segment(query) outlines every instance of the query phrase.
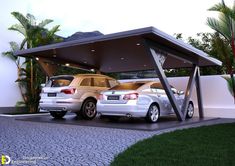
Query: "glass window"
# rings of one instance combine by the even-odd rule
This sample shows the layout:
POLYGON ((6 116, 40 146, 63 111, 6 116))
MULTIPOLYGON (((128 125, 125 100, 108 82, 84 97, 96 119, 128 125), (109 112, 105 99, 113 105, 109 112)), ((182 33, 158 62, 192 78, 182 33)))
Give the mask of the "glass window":
POLYGON ((47 87, 58 87, 69 86, 72 81, 74 78, 75 77, 52 77, 52 79, 51 77, 49 81, 46 86, 47 87))
POLYGON ((110 87, 113 87, 119 84, 116 80, 112 80, 110 79, 108 80, 110 87))
POLYGON ((120 84, 110 89, 111 90, 136 90, 140 87, 146 83, 123 83, 121 84, 120 84))
POLYGON ((104 78, 94 78, 94 86, 101 87, 109 87, 107 84, 107 80, 104 78))
MULTIPOLYGON (((155 83, 151 85, 151 90, 152 88, 153 92, 160 93, 165 93, 165 91, 162 85, 160 84, 162 83, 155 83)), ((173 93, 173 94, 177 94, 177 89, 170 85, 171 89, 173 93)))
POLYGON ((87 78, 83 79, 80 85, 81 86, 91 86, 91 78, 87 78))

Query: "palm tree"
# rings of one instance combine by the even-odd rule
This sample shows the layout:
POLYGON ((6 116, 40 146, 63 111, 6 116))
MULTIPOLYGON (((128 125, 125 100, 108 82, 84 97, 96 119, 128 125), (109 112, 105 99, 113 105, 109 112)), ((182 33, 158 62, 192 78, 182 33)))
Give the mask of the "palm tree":
MULTIPOLYGON (((23 41, 21 42, 20 47, 19 49, 30 48, 36 47, 42 45, 49 44, 53 42, 57 42, 61 41, 59 37, 54 34, 58 31, 59 31, 59 25, 54 26, 52 29, 48 30, 44 27, 47 25, 52 22, 54 20, 46 19, 37 24, 35 17, 31 14, 27 14, 26 16, 18 12, 13 12, 11 13, 19 22, 19 24, 12 25, 9 29, 10 30, 16 31, 23 35, 24 37, 23 41)), ((27 97, 26 102, 28 105, 30 112, 34 112, 38 109, 37 108, 39 97, 38 92, 39 86, 37 83, 37 78, 34 76, 37 75, 38 67, 35 68, 35 66, 38 66, 36 61, 37 60, 33 59, 26 58, 25 62, 26 66, 25 70, 24 70, 20 73, 22 77, 17 80, 22 84, 26 85, 27 93, 26 92, 27 97)))
POLYGON ((215 5, 208 10, 210 11, 214 11, 219 12, 219 17, 218 19, 212 18, 207 18, 207 25, 220 34, 225 40, 229 45, 231 49, 231 51, 229 55, 224 54, 227 64, 227 69, 230 75, 231 79, 232 88, 233 92, 234 101, 235 103, 235 90, 234 71, 235 49, 235 5, 235 1, 232 8, 230 8, 225 4, 224 0, 222 0, 222 2, 215 5))

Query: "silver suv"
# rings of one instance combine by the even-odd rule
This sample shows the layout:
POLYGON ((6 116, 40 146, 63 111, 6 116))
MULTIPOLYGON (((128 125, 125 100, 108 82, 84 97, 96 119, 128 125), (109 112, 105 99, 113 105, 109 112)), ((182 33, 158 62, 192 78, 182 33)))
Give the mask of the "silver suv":
POLYGON ((50 79, 42 90, 41 95, 40 93, 41 98, 39 103, 39 107, 44 110, 48 110, 53 118, 62 118, 68 111, 73 112, 80 116, 80 115, 85 119, 92 120, 96 115, 96 103, 98 98, 101 91, 106 90, 120 83, 116 80, 110 77, 104 75, 94 74, 79 74, 74 76, 70 75, 63 75, 51 77, 50 79))

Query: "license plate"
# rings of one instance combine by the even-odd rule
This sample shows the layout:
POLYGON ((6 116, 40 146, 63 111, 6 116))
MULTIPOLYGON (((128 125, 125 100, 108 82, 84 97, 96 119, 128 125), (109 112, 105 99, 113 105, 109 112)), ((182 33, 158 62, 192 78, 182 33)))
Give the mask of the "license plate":
POLYGON ((108 96, 107 99, 110 100, 119 100, 119 96, 108 96))
POLYGON ((56 97, 56 93, 48 93, 48 95, 47 93, 48 97, 56 97))

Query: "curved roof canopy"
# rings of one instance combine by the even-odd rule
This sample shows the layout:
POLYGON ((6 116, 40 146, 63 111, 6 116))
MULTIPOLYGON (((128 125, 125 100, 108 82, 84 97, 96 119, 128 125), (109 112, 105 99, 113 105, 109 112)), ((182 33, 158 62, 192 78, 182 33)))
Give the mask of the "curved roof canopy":
POLYGON ((15 52, 15 55, 19 56, 37 58, 35 57, 46 59, 48 62, 65 64, 68 63, 72 66, 88 69, 95 69, 105 73, 114 72, 119 72, 143 70, 153 70, 155 64, 152 57, 147 52, 150 47, 163 54, 166 58, 163 65, 163 69, 187 67, 192 67, 193 63, 198 66, 208 66, 221 65, 220 61, 209 56, 205 53, 180 40, 178 40, 171 36, 153 27, 144 28, 128 31, 105 35, 58 43, 15 52))

